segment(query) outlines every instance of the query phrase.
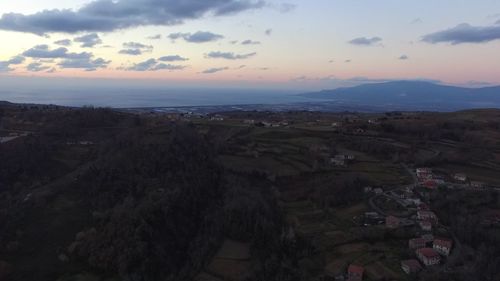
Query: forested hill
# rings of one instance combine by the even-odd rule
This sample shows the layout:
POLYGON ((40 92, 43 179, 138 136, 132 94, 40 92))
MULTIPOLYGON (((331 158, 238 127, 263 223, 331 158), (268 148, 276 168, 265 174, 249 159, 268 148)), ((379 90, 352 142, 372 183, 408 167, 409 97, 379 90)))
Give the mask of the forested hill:
MULTIPOLYGON (((243 175, 234 175, 226 171, 217 163, 214 145, 191 126, 144 118, 103 109, 88 108, 72 110, 62 108, 46 110, 28 110, 18 107, 4 109, 1 122, 4 129, 16 126, 31 130, 29 135, 0 145, 0 245, 0 280, 8 275, 10 280, 28 281, 34 278, 39 281, 76 280, 75 274, 86 272, 97 278, 92 280, 126 280, 143 281, 190 280, 201 271, 225 239, 237 239, 251 244, 258 261, 264 261, 276 253, 283 225, 282 219, 267 190, 259 187, 266 177, 253 174, 250 181, 243 175)), ((280 269, 276 267, 268 274, 279 274, 280 269)))

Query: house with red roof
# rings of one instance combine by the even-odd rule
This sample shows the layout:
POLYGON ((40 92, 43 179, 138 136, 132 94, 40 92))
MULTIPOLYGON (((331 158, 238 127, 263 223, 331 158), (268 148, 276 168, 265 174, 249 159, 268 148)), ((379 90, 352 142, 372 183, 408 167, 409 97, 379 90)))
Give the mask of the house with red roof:
POLYGON ((420 182, 421 181, 428 179, 432 179, 432 170, 428 168, 417 168, 416 171, 416 175, 420 182))
POLYGON ((401 267, 403 271, 407 274, 412 274, 417 273, 422 270, 422 267, 418 260, 414 259, 409 259, 411 260, 405 260, 401 261, 401 267))
POLYGON ((428 179, 423 182, 423 186, 429 189, 436 189, 438 187, 438 183, 437 181, 432 179, 428 179))
POLYGON ((453 246, 453 242, 451 239, 441 238, 435 238, 433 242, 433 249, 440 254, 445 256, 449 256, 450 253, 453 246))
POLYGON ((432 248, 421 248, 416 250, 416 254, 419 260, 426 266, 430 266, 439 264, 441 260, 441 258, 438 252, 437 252, 432 248))
POLYGON ((364 269, 362 266, 351 264, 348 268, 348 280, 351 281, 360 281, 363 279, 364 269))

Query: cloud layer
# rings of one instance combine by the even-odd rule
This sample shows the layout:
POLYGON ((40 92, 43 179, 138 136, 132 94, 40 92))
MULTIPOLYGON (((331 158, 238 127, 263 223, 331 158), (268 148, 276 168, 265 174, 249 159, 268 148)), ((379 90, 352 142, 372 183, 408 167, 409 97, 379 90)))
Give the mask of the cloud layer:
POLYGON ((210 68, 205 70, 200 73, 204 74, 211 74, 227 70, 230 68, 226 67, 221 67, 219 68, 210 68))
POLYGON ((130 71, 150 71, 167 70, 172 71, 177 70, 181 70, 186 68, 186 66, 180 65, 176 65, 161 63, 157 60, 153 58, 152 58, 145 61, 138 63, 135 64, 129 67, 125 68, 125 70, 130 71))
POLYGON ((51 69, 51 67, 49 66, 45 66, 41 63, 37 62, 33 62, 35 63, 30 63, 26 68, 28 71, 33 72, 38 72, 45 71, 51 69))
MULTIPOLYGON (((38 45, 25 51, 21 55, 11 59, 10 61, 22 63, 26 57, 37 60, 44 59, 48 59, 52 62, 52 59, 59 59, 59 63, 57 64, 60 68, 83 69, 87 71, 94 71, 100 68, 105 68, 112 62, 101 58, 94 59, 94 53, 86 52, 77 53, 71 52, 66 48, 62 47, 55 49, 50 49, 48 45, 38 45)), ((27 66, 28 71, 40 71, 49 69, 48 67, 44 67, 39 62, 35 62, 27 66)))
POLYGON ((84 35, 80 37, 77 37, 73 40, 76 42, 81 43, 81 47, 84 48, 91 48, 97 45, 102 44, 102 41, 99 36, 95 33, 91 33, 91 34, 84 35))
POLYGON ((168 62, 182 61, 186 61, 190 59, 186 58, 185 58, 178 55, 168 55, 170 56, 165 56, 161 57, 158 59, 159 61, 168 62))
POLYGON ((266 3, 262 0, 186 0, 182 1, 176 0, 95 0, 77 10, 61 9, 45 10, 34 14, 6 13, 0 19, 0 29, 14 31, 32 33, 40 35, 57 32, 67 33, 90 32, 106 32, 140 26, 153 25, 175 25, 189 19, 196 19, 207 15, 220 16, 233 14, 248 10, 262 8, 266 3))
POLYGON ((210 32, 206 31, 199 31, 193 34, 191 33, 173 33, 168 35, 168 39, 169 38, 174 41, 178 39, 182 39, 186 41, 186 42, 195 43, 203 43, 215 41, 219 40, 224 38, 224 36, 210 32))
POLYGON ((211 52, 207 54, 206 53, 206 58, 219 58, 223 59, 232 60, 247 59, 256 55, 257 54, 256 52, 245 54, 237 54, 230 52, 221 52, 217 51, 215 52, 211 52))
POLYGON ((134 56, 143 54, 145 52, 150 52, 154 49, 152 45, 146 45, 141 43, 135 42, 127 42, 122 44, 124 49, 123 49, 119 51, 120 54, 133 55, 135 55, 134 56))
POLYGON ((452 28, 445 30, 425 35, 422 39, 422 41, 429 43, 435 44, 440 43, 450 43, 454 45, 465 43, 484 43, 500 39, 500 25, 486 26, 483 27, 479 26, 474 26, 464 23, 452 28))
POLYGON ((62 46, 70 46, 72 43, 73 42, 69 39, 64 39, 56 41, 55 40, 54 44, 62 46))
POLYGON ((86 71, 94 71, 98 69, 99 68, 105 68, 112 62, 108 60, 108 61, 101 58, 93 59, 90 57, 86 58, 69 58, 64 60, 59 63, 58 62, 58 66, 64 69, 83 69, 86 71))
POLYGON ((70 53, 67 48, 63 47, 51 50, 48 45, 41 44, 43 45, 38 45, 22 53, 22 56, 27 57, 34 58, 51 59, 58 58, 79 59, 88 58, 92 57, 92 54, 87 52, 77 53, 70 53))
POLYGON ((349 41, 350 44, 364 46, 371 46, 376 44, 382 41, 382 38, 378 37, 374 37, 370 38, 366 37, 358 37, 360 38, 356 38, 349 41))
POLYGON ((9 66, 12 65, 17 65, 21 64, 25 61, 25 57, 21 56, 16 56, 6 61, 0 61, 0 72, 8 72, 14 70, 9 66))
POLYGON ((245 40, 240 43, 243 45, 258 45, 262 43, 258 41, 254 41, 249 39, 247 40, 245 40))
POLYGON ((154 35, 146 37, 147 39, 152 40, 158 40, 162 38, 161 34, 158 34, 154 35))

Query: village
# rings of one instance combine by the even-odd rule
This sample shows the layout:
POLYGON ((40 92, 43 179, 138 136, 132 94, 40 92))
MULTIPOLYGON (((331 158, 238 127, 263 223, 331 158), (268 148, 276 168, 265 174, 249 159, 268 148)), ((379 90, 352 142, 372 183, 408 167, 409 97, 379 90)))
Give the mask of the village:
MULTIPOLYGON (((451 254, 460 254, 456 247, 461 244, 454 235, 446 230, 446 226, 440 224, 438 217, 425 202, 428 197, 427 191, 439 188, 446 188, 451 190, 455 188, 485 191, 486 186, 483 182, 469 181, 466 175, 462 173, 449 176, 451 181, 447 182, 443 176, 434 175, 431 168, 416 168, 412 171, 416 183, 401 188, 386 190, 379 188, 365 187, 364 193, 372 194, 369 201, 373 211, 365 213, 360 222, 366 227, 374 225, 385 225, 385 229, 394 230, 401 228, 408 228, 415 233, 415 237, 408 240, 408 249, 414 253, 414 258, 401 260, 400 266, 402 271, 409 275, 417 275, 420 271, 438 266, 445 266, 451 254), (401 206, 404 211, 399 210, 398 215, 390 215, 375 203, 387 204, 391 200, 401 206), (434 235, 437 229, 440 234, 446 233, 446 237, 434 235), (382 201, 378 198, 387 199, 382 201)), ((345 275, 338 275, 333 279, 340 280, 359 281, 363 279, 364 268, 360 265, 350 264, 345 275)), ((496 213, 482 222, 496 225, 500 225, 500 213, 496 213)), ((351 158, 350 157, 337 157, 331 159, 336 164, 338 159, 351 158)), ((359 219, 354 216, 354 220, 359 219)))

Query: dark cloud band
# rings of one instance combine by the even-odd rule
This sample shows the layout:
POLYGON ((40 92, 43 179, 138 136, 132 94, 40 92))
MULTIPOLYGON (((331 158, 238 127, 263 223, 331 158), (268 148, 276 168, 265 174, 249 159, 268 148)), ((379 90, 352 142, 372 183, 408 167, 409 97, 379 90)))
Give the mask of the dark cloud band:
POLYGON ((371 46, 376 44, 382 41, 382 38, 378 37, 366 38, 368 37, 361 37, 353 39, 348 43, 355 45, 366 46, 371 46))
POLYGON ((238 13, 246 10, 262 8, 266 3, 262 0, 186 0, 182 1, 174 0, 95 0, 77 10, 62 9, 46 10, 34 14, 26 15, 18 13, 4 13, 0 19, 0 29, 14 31, 32 33, 40 35, 57 32, 66 33, 91 32, 105 32, 140 26, 153 25, 172 25, 181 23, 186 20, 199 18, 209 14, 216 16, 220 16, 238 13))
POLYGON ((203 43, 215 41, 219 40, 224 38, 224 36, 210 32, 206 31, 198 31, 198 32, 191 34, 193 33, 173 33, 168 35, 168 38, 174 41, 178 39, 182 39, 186 41, 186 42, 195 43, 203 43))
POLYGON ((500 39, 500 25, 486 26, 482 27, 478 26, 473 26, 469 24, 464 23, 455 27, 445 30, 425 35, 422 39, 422 41, 429 43, 435 44, 440 43, 450 43, 454 45, 465 43, 484 43, 500 39))
POLYGON ((206 53, 206 58, 223 59, 232 60, 247 59, 252 57, 256 55, 257 54, 256 52, 245 54, 235 54, 231 52, 221 52, 217 51, 215 52, 211 52, 207 54, 206 53))

